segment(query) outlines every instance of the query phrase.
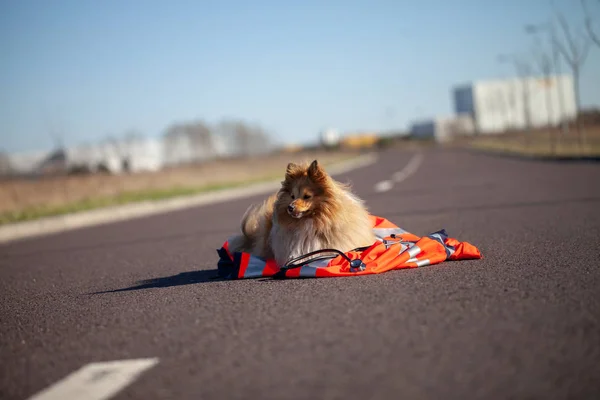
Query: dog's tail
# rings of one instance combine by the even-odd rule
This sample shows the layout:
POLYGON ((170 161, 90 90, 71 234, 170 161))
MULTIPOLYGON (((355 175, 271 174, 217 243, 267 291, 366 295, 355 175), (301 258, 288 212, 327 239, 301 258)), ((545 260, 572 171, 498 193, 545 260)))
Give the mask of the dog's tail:
POLYGON ((241 228, 242 234, 237 234, 229 238, 229 250, 233 252, 251 252, 254 244, 259 226, 259 216, 257 212, 259 205, 253 204, 247 209, 242 218, 241 223, 241 228))
POLYGON ((244 235, 245 236, 250 239, 254 238, 258 232, 261 226, 261 221, 263 225, 269 221, 270 221, 273 215, 273 210, 274 204, 277 198, 277 194, 271 196, 261 203, 252 205, 247 209, 242 218, 241 225, 241 230, 244 235))
POLYGON ((241 230, 244 236, 248 238, 254 237, 259 228, 260 216, 259 210, 262 206, 257 204, 252 204, 246 211, 243 216, 241 222, 241 230))

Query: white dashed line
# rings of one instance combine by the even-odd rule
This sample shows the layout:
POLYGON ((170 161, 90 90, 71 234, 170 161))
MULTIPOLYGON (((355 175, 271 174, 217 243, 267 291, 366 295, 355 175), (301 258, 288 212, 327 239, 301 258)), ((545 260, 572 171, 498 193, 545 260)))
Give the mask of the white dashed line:
POLYGON ((392 189, 395 183, 399 183, 405 180, 415 173, 418 169, 423 161, 423 157, 422 153, 416 153, 402 170, 397 172, 392 175, 392 180, 386 180, 379 182, 374 186, 374 190, 379 193, 386 192, 392 189))
POLYGON ((385 192, 390 190, 393 186, 393 182, 389 180, 384 180, 386 181, 382 181, 376 184, 374 188, 376 192, 385 192))
POLYGON ((103 400, 108 399, 113 396, 136 379, 141 373, 157 364, 158 358, 149 358, 145 359, 121 360, 88 364, 47 388, 28 399, 30 400, 70 400, 75 399, 98 400, 103 400))
POLYGON ((399 183, 405 180, 415 173, 418 169, 422 163, 423 157, 422 153, 416 153, 411 159, 405 167, 400 171, 395 173, 392 177, 395 183, 399 183))

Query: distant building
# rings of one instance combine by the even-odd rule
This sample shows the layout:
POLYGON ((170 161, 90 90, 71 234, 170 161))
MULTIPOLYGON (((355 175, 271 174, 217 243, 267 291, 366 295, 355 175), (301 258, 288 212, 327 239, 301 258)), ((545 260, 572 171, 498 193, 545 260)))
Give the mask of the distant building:
POLYGON ((302 145, 296 144, 288 144, 281 147, 281 151, 284 153, 296 153, 300 152, 305 149, 304 148, 302 145))
POLYGON ((37 174, 38 166, 46 160, 53 152, 45 150, 43 151, 33 151, 13 153, 8 154, 8 163, 10 166, 10 174, 37 174))
POLYGON ((510 130, 520 130, 560 124, 561 122, 573 120, 577 114, 573 78, 569 75, 560 75, 547 78, 534 78, 478 81, 453 88, 452 92, 454 103, 454 110, 457 115, 468 115, 472 116, 477 133, 484 134, 490 134, 504 132, 510 130))
POLYGON ((441 117, 414 122, 411 126, 410 130, 410 134, 413 138, 420 139, 432 139, 438 142, 446 142, 458 137, 472 135, 474 131, 474 126, 473 119, 468 115, 458 115, 460 116, 441 117))
POLYGON ((320 141, 322 146, 327 147, 334 147, 338 145, 340 141, 340 136, 337 130, 333 129, 327 129, 323 131, 322 130, 320 137, 320 141))
POLYGON ((151 172, 160 170, 163 166, 164 162, 163 147, 163 141, 158 139, 140 137, 140 138, 131 139, 126 142, 124 164, 128 171, 135 172, 143 172, 141 171, 151 172))
POLYGON ((164 161, 162 140, 158 139, 141 137, 131 137, 107 142, 103 142, 98 144, 74 146, 66 149, 66 166, 67 170, 86 170, 90 172, 104 171, 113 173, 132 172, 157 171, 162 168, 164 161))
POLYGON ((32 152, 8 154, 4 159, 0 159, 0 173, 29 174, 37 175, 44 174, 109 172, 110 173, 156 171, 168 166, 205 162, 221 158, 267 154, 273 151, 274 147, 267 132, 259 127, 239 121, 224 121, 214 131, 201 121, 171 125, 160 138, 148 138, 132 131, 120 138, 108 138, 98 143, 76 145, 53 151, 32 152))
POLYGON ((344 135, 340 140, 341 147, 351 149, 370 148, 375 146, 379 140, 379 136, 375 133, 365 132, 367 133, 353 133, 344 135))
POLYGON ((102 171, 113 173, 132 172, 156 171, 162 168, 164 163, 163 156, 163 144, 161 139, 156 139, 140 137, 121 139, 94 144, 73 146, 51 151, 39 151, 9 154, 7 162, 10 166, 10 173, 21 174, 46 175, 59 174, 73 172, 88 172, 92 173, 102 171))

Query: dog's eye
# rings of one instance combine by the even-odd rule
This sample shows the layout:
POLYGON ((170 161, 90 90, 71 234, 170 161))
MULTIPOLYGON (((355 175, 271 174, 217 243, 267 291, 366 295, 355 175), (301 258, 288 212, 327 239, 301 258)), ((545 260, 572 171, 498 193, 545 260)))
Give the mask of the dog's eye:
POLYGON ((307 200, 311 198, 311 196, 307 194, 302 197, 304 198, 302 199, 307 200))

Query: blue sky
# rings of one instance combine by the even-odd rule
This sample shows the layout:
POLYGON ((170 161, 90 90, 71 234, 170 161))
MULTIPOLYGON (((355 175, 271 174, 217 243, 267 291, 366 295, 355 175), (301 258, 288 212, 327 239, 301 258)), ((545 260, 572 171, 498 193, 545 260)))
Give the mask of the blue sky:
MULTIPOLYGON (((470 80, 505 77, 514 73, 510 66, 496 63, 498 53, 517 52, 526 53, 533 41, 522 30, 525 23, 541 22, 551 15, 550 0, 364 1, 221 1, 87 0, 61 1, 3 0, 0 5, 0 148, 11 151, 43 149, 53 146, 53 135, 61 137, 66 145, 100 140, 109 135, 117 136, 132 128, 150 136, 159 136, 171 122, 198 119, 214 124, 225 117, 234 117, 261 124, 282 142, 297 143, 315 140, 320 130, 329 126, 344 130, 381 129, 405 129, 412 119, 452 113, 450 87, 470 80)), ((583 106, 600 105, 600 49, 593 47, 582 72, 581 94, 583 106)), ((576 0, 554 1, 574 25, 581 25, 582 13, 576 0)), ((600 18, 600 6, 594 11, 600 18)))

